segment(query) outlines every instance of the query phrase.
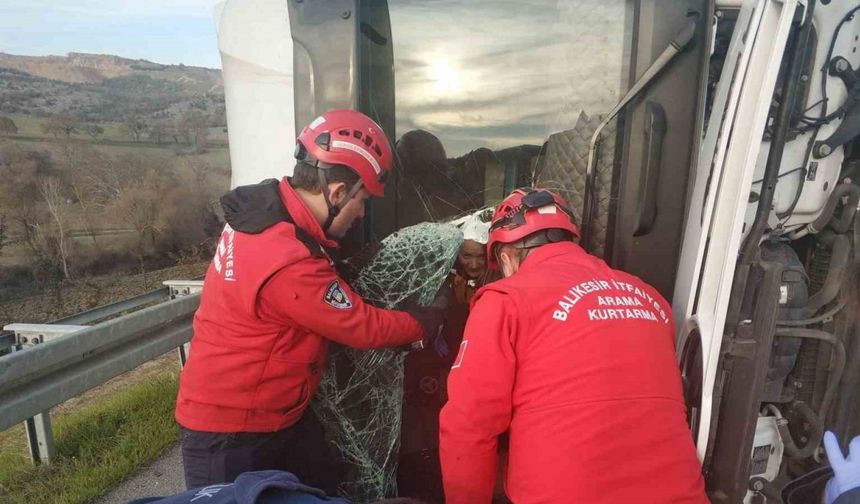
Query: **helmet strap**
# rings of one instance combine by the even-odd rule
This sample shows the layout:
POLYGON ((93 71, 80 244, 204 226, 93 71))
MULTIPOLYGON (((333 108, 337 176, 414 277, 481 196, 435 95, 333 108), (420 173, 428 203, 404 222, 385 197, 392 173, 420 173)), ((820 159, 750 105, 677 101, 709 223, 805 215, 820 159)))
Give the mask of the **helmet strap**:
POLYGON ((573 237, 570 232, 559 228, 548 228, 536 232, 522 239, 520 243, 514 246, 518 248, 527 249, 531 249, 542 245, 564 241, 572 241, 573 237))
POLYGON ((332 203, 329 194, 328 181, 325 173, 327 168, 320 167, 318 160, 316 164, 320 187, 327 207, 327 217, 322 226, 323 233, 326 233, 336 217, 345 205, 349 203, 363 186, 361 178, 354 184, 340 204, 336 205, 332 203))
MULTIPOLYGON (((543 245, 565 241, 573 241, 573 236, 569 231, 558 228, 550 228, 537 231, 516 242, 506 244, 525 252, 520 258, 523 262, 532 250, 543 245)), ((500 253, 502 247, 504 243, 494 244, 493 253, 497 263, 501 264, 500 253)))

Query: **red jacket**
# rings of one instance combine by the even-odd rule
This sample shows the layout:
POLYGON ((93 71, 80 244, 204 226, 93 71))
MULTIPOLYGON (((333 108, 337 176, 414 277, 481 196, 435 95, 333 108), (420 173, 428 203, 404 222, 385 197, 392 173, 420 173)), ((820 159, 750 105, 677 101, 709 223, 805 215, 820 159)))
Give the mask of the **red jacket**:
POLYGON ((176 411, 176 420, 187 429, 212 432, 272 432, 288 427, 300 419, 318 386, 323 371, 329 339, 359 349, 402 345, 421 339, 423 332, 418 322, 407 313, 380 309, 368 305, 338 277, 329 258, 320 245, 335 246, 325 235, 312 214, 285 179, 237 189, 221 199, 228 222, 206 276, 200 306, 194 317, 194 333, 190 355, 181 376, 176 411))
POLYGON ((448 379, 449 401, 441 412, 440 451, 447 504, 483 504, 491 501, 497 466, 497 436, 509 431, 509 458, 505 480, 507 495, 517 504, 552 503, 707 503, 700 466, 686 421, 680 376, 674 349, 674 326, 669 305, 655 290, 634 276, 613 270, 571 242, 546 245, 532 251, 514 276, 486 285, 476 294, 459 353, 448 379))

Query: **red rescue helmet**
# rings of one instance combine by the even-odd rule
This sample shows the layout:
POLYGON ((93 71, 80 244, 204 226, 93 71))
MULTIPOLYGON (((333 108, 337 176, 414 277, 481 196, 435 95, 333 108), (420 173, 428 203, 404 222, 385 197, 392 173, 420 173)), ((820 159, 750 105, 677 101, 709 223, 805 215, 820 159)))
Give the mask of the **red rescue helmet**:
POLYGON ((517 242, 542 231, 558 230, 559 231, 542 233, 526 241, 526 248, 565 239, 579 238, 579 229, 573 222, 573 215, 566 202, 562 197, 548 190, 533 188, 521 188, 515 190, 497 206, 491 221, 487 250, 489 268, 498 269, 494 248, 498 245, 517 242))
POLYGON ((355 192, 362 186, 373 196, 382 197, 388 175, 391 169, 393 156, 388 139, 380 126, 367 116, 357 111, 346 109, 330 110, 320 116, 303 129, 297 139, 295 158, 301 161, 307 161, 324 170, 332 165, 344 165, 359 175, 360 183, 355 192))

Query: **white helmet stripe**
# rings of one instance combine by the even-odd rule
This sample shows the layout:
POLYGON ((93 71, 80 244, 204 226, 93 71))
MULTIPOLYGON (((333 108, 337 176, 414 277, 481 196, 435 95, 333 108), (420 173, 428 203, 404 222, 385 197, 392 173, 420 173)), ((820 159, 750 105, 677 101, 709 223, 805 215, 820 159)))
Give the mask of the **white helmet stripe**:
POLYGON ((371 153, 365 149, 353 143, 347 142, 340 140, 334 140, 331 144, 331 148, 344 148, 350 150, 359 154, 367 160, 372 166, 377 175, 381 173, 381 168, 378 162, 373 157, 371 153))
POLYGON ((309 128, 313 130, 314 129, 315 129, 326 121, 324 117, 322 116, 318 116, 311 124, 310 122, 309 128))

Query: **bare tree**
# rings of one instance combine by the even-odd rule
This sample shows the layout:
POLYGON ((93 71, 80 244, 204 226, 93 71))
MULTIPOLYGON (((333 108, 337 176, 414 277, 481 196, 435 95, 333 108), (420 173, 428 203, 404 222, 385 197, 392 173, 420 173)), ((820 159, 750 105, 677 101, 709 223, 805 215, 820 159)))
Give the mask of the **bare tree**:
POLYGON ((146 283, 145 257, 155 250, 157 237, 162 229, 163 222, 164 198, 168 191, 154 170, 150 170, 142 183, 126 186, 113 203, 112 208, 121 221, 135 230, 137 239, 136 248, 136 254, 141 272, 144 276, 144 283, 146 283))
POLYGON ((193 109, 188 109, 182 116, 178 122, 177 125, 182 135, 187 141, 195 146, 195 151, 199 153, 205 151, 208 137, 209 116, 203 112, 193 109))
POLYGON ((5 147, 0 153, 0 171, 3 177, 3 182, 0 186, 0 205, 9 221, 6 225, 14 225, 17 232, 21 233, 24 241, 37 261, 48 259, 46 248, 37 231, 46 218, 43 204, 41 200, 38 181, 41 177, 49 175, 52 170, 52 162, 49 154, 45 152, 30 151, 14 145, 5 147))
POLYGON ((92 220, 99 208, 103 208, 107 200, 98 188, 105 183, 105 178, 110 173, 110 169, 106 167, 109 163, 106 157, 89 144, 83 142, 69 141, 61 143, 62 157, 61 162, 67 181, 75 202, 80 209, 80 216, 81 222, 94 244, 97 244, 97 237, 92 220))
POLYGON ((174 123, 167 125, 166 132, 166 136, 173 140, 174 144, 179 144, 182 137, 182 133, 179 127, 174 123))
POLYGON ((134 154, 125 154, 115 157, 100 155, 95 151, 97 156, 94 161, 86 164, 85 169, 80 172, 82 182, 96 206, 103 207, 120 196, 127 187, 138 185, 142 183, 147 173, 163 160, 156 158, 147 158, 134 154))
POLYGON ((204 127, 196 129, 194 139, 195 153, 205 153, 208 144, 208 138, 209 132, 208 127, 204 127))
POLYGON ((86 126, 85 130, 86 134, 90 136, 93 140, 97 140, 101 136, 104 134, 104 129, 100 125, 96 124, 91 124, 86 126))
POLYGON ((56 115, 48 118, 41 126, 41 130, 45 133, 51 134, 56 138, 62 135, 69 139, 73 135, 78 133, 80 129, 80 125, 78 121, 73 118, 66 116, 56 115))
POLYGON ((43 178, 40 183, 40 193, 46 205, 48 211, 56 227, 57 237, 56 236, 59 258, 65 280, 71 278, 68 262, 68 255, 66 241, 66 226, 68 215, 69 206, 68 199, 63 193, 59 179, 55 177, 43 178))
POLYGON ((0 116, 0 134, 7 135, 13 135, 19 132, 18 128, 12 119, 8 117, 4 117, 0 116))
POLYGON ((121 125, 122 130, 132 138, 135 142, 139 142, 142 136, 149 128, 148 124, 142 118, 130 116, 124 119, 121 125))
POLYGON ((157 144, 161 144, 163 140, 169 136, 168 126, 164 121, 159 121, 152 124, 149 130, 148 138, 155 141, 157 144))

